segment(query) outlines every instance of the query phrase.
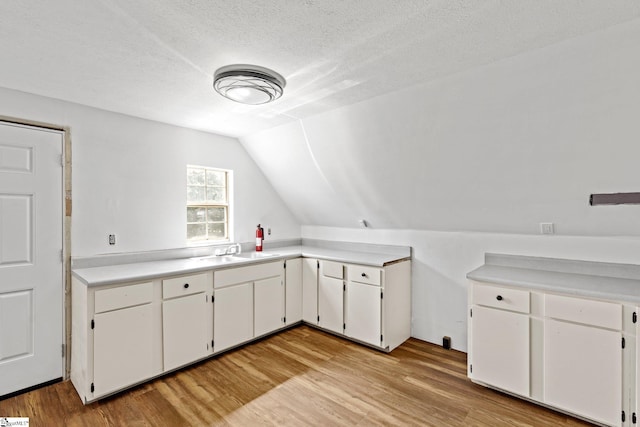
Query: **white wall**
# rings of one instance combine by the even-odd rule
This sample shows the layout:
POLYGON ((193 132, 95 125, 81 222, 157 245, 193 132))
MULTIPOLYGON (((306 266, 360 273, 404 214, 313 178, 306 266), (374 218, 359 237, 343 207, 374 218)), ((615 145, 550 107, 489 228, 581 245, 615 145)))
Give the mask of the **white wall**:
POLYGON ((302 226, 302 234, 304 238, 411 246, 413 250, 412 271, 412 336, 441 345, 443 336, 451 336, 453 348, 463 351, 467 351, 467 294, 468 286, 467 273, 483 264, 485 252, 623 263, 640 264, 640 237, 601 237, 545 236, 487 233, 426 231, 418 230, 385 230, 351 229, 334 227, 302 226))
POLYGON ((230 169, 234 170, 234 208, 235 240, 242 242, 253 241, 256 224, 272 228, 272 239, 299 238, 299 222, 295 219, 259 169, 236 139, 172 126, 51 99, 0 88, 0 115, 70 127, 72 142, 73 203, 72 220, 72 256, 87 256, 106 253, 168 249, 186 246, 186 165, 191 164, 230 169), (108 246, 107 236, 114 233, 117 237, 117 245, 108 246))
POLYGON ((240 139, 303 225, 302 237, 413 246, 413 336, 440 344, 443 335, 451 335, 454 348, 466 351, 467 272, 483 264, 484 252, 491 252, 615 262, 640 263, 640 206, 589 207, 589 193, 640 191, 640 140, 640 86, 636 71, 640 68, 640 20, 636 20, 396 93, 386 95, 240 139), (295 161, 280 166, 273 158, 276 151, 296 152, 295 161), (540 222, 555 222, 556 236, 538 236, 540 222), (374 229, 354 229, 359 218, 366 219, 374 229))
POLYGON ((639 206, 589 207, 588 202, 590 193, 640 191, 638 175, 640 95, 637 72, 640 67, 640 19, 481 67, 421 86, 385 95, 240 139, 293 212, 307 225, 356 226, 358 218, 366 218, 373 227, 454 231, 463 230, 530 234, 538 232, 540 222, 554 222, 558 233, 565 235, 640 235, 639 206), (296 153, 296 161, 280 167, 276 158, 283 151, 296 153))

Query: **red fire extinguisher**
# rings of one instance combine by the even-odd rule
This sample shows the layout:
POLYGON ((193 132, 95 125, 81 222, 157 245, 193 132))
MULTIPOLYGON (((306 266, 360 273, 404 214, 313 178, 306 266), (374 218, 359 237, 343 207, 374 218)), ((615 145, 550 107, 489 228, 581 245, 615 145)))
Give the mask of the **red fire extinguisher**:
POLYGON ((256 234, 256 252, 261 252, 263 247, 264 231, 260 224, 257 225, 256 234))

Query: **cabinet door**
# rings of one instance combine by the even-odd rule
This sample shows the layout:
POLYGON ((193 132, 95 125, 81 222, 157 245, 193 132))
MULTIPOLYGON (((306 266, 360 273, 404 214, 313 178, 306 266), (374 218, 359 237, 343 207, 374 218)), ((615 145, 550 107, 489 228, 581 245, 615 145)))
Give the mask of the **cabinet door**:
POLYGON ((316 325, 318 322, 318 259, 302 258, 302 297, 303 301, 302 306, 302 319, 306 322, 316 325))
POLYGON ((254 282, 254 333, 256 337, 260 336, 278 329, 284 326, 284 294, 283 281, 281 276, 278 276, 254 282))
POLYGON ((254 335, 253 330, 253 283, 246 283, 238 285, 232 286, 215 290, 214 319, 214 351, 218 352, 225 349, 242 343, 252 339, 254 335))
POLYGON ((285 279, 285 291, 286 295, 285 300, 285 324, 290 325, 302 321, 302 261, 301 257, 296 259, 288 260, 286 262, 285 279))
POLYGON ((189 296, 176 298, 171 300, 164 301, 162 305, 163 327, 164 370, 170 370, 194 361, 206 356, 211 351, 209 346, 211 339, 207 334, 207 312, 210 305, 204 293, 199 293, 189 296))
POLYGON ((619 425, 622 406, 622 358, 621 333, 589 326, 546 319, 544 329, 544 402, 556 406, 606 424, 619 425))
POLYGON ((154 375, 152 364, 153 356, 152 337, 153 333, 152 310, 152 304, 144 304, 144 305, 102 313, 95 316, 95 326, 93 331, 94 359, 94 398, 144 380, 154 375))
POLYGON ((470 376, 474 379, 523 396, 529 396, 530 373, 529 366, 529 360, 530 332, 528 315, 477 306, 472 308, 472 329, 470 353, 471 363, 471 369, 470 376))
POLYGON ((343 333, 343 326, 344 322, 343 315, 343 306, 344 284, 343 280, 324 276, 320 276, 319 280, 318 295, 318 310, 319 320, 318 325, 323 328, 339 333, 343 333))
POLYGON ((348 282, 345 298, 345 334, 350 337, 373 345, 381 346, 381 287, 362 283, 348 282))

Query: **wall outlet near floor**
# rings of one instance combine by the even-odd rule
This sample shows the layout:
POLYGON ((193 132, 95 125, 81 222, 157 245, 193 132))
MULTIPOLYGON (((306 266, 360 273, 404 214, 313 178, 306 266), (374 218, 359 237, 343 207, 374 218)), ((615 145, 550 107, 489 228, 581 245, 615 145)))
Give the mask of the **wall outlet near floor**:
POLYGON ((554 224, 552 223, 540 223, 540 233, 549 235, 554 234, 554 224))
POLYGON ((116 243, 116 238, 115 234, 112 234, 108 235, 108 241, 109 245, 115 245, 116 243))

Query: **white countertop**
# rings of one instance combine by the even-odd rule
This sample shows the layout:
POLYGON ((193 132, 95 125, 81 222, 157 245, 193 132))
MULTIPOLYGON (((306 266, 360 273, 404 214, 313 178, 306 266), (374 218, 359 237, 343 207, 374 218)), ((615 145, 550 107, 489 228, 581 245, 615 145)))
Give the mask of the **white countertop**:
POLYGON ((411 259, 400 257, 396 254, 375 253, 340 250, 308 246, 288 246, 261 253, 272 256, 260 258, 223 257, 219 256, 188 258, 120 264, 96 267, 73 269, 72 274, 81 281, 88 286, 96 286, 134 281, 154 279, 160 277, 193 273, 252 264, 295 258, 300 256, 349 263, 381 267, 391 263, 411 259))
POLYGON ((640 303, 640 277, 637 272, 640 266, 621 264, 525 257, 505 256, 489 253, 484 265, 468 273, 466 277, 476 281, 572 295, 625 302, 640 303))

